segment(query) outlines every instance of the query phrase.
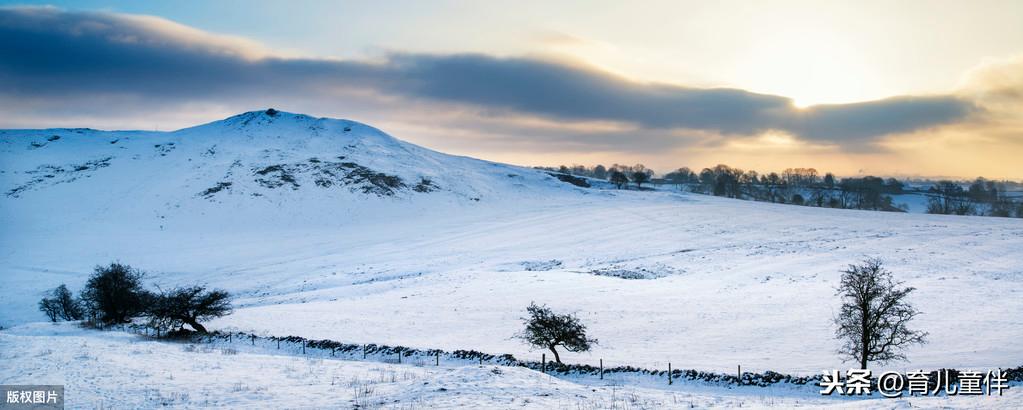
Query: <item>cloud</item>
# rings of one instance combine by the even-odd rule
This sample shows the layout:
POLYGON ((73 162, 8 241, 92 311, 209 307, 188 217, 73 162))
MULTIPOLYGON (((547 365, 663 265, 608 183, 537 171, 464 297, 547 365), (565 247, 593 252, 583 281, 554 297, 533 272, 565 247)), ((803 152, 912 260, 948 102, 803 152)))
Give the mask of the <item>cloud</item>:
MULTIPOLYGON (((901 97, 861 103, 796 108, 788 98, 733 89, 715 88, 709 89, 633 81, 588 66, 528 58, 499 58, 481 54, 437 55, 394 53, 379 61, 338 60, 279 56, 249 40, 212 34, 155 17, 92 12, 71 12, 52 8, 18 7, 0 9, 0 105, 29 100, 41 108, 88 101, 126 101, 122 106, 110 105, 109 110, 173 104, 214 104, 272 97, 281 100, 309 99, 327 103, 362 93, 390 99, 389 104, 412 106, 426 102, 468 107, 490 116, 532 116, 553 121, 625 123, 637 128, 646 148, 661 145, 649 141, 660 133, 668 144, 691 140, 676 135, 712 133, 745 137, 771 131, 785 132, 802 139, 867 150, 880 138, 963 121, 979 110, 971 100, 955 96, 901 97)), ((558 135, 583 144, 592 140, 603 149, 610 143, 602 132, 588 137, 584 131, 558 135)), ((335 104, 358 105, 351 100, 335 104)))
POLYGON ((963 120, 978 110, 974 105, 957 97, 945 96, 931 97, 898 97, 869 102, 834 105, 819 105, 808 108, 803 116, 797 113, 784 129, 794 132, 798 135, 838 141, 869 139, 891 134, 903 133, 936 126, 953 123, 963 120))
MULTIPOLYGON (((960 85, 960 93, 972 99, 989 111, 1018 114, 1023 109, 1023 55, 1010 58, 986 61, 971 69, 964 75, 960 85)), ((1014 118, 1019 119, 1018 115, 1014 118)))

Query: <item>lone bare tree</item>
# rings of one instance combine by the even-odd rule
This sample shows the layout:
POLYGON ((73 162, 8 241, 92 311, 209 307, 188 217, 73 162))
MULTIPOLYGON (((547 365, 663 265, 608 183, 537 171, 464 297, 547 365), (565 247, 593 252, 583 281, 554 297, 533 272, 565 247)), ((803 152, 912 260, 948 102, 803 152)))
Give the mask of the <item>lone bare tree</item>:
POLYGON ((586 328, 575 315, 569 314, 560 315, 554 313, 550 308, 532 303, 527 307, 529 318, 522 318, 526 327, 519 337, 534 347, 543 348, 550 350, 558 364, 562 363, 556 347, 561 346, 569 352, 576 352, 587 351, 598 341, 586 337, 586 328))
POLYGON ((156 296, 148 310, 148 315, 153 326, 159 328, 181 329, 184 324, 191 326, 196 332, 206 333, 207 329, 199 322, 230 314, 232 310, 230 302, 230 296, 227 292, 220 290, 207 291, 205 287, 199 286, 193 286, 173 289, 156 296))
POLYGON ((833 320, 837 326, 836 337, 844 342, 838 353, 848 360, 855 360, 859 362, 861 369, 866 369, 868 362, 886 363, 891 361, 907 359, 901 350, 908 345, 925 343, 927 333, 908 329, 907 324, 920 313, 904 299, 916 288, 909 287, 901 288, 902 283, 894 280, 891 272, 885 269, 881 260, 871 258, 858 265, 851 265, 843 273, 837 293, 843 300, 840 312, 833 320))

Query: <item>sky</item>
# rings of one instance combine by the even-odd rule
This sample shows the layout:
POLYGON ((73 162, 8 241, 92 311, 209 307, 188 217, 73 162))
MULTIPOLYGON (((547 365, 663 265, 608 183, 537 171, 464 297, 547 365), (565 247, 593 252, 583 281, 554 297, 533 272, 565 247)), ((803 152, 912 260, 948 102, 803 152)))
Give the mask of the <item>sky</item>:
POLYGON ((523 165, 642 163, 662 173, 683 166, 702 168, 721 163, 764 172, 793 167, 812 167, 842 175, 948 176, 1023 179, 1023 2, 1015 1, 756 1, 538 2, 456 1, 327 2, 193 1, 155 2, 89 1, 0 2, 0 128, 90 127, 104 129, 177 129, 267 107, 319 116, 353 119, 376 126, 401 139, 446 152, 523 165))

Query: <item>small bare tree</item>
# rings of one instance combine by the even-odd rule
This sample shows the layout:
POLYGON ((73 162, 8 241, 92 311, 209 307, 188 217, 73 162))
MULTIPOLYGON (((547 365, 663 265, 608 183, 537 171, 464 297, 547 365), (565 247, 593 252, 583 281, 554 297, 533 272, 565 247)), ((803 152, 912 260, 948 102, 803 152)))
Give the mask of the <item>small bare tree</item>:
POLYGON ((901 350, 908 345, 926 343, 925 337, 927 333, 908 329, 907 324, 920 313, 904 299, 916 288, 909 287, 901 288, 902 283, 894 280, 891 272, 885 269, 880 259, 868 259, 859 265, 851 265, 843 273, 837 293, 843 301, 839 315, 833 319, 837 326, 836 337, 844 342, 839 352, 845 359, 858 361, 862 369, 866 369, 868 362, 886 363, 891 361, 907 359, 901 350))
POLYGON ((566 350, 572 352, 588 351, 598 341, 586 337, 586 328, 575 315, 569 314, 560 315, 554 313, 550 308, 532 303, 527 308, 529 318, 522 318, 526 327, 519 337, 534 347, 547 349, 552 352, 557 363, 562 364, 556 347, 561 346, 566 350))
POLYGON ((158 328, 169 328, 179 330, 186 324, 190 326, 199 333, 206 333, 207 329, 199 322, 230 314, 232 310, 230 302, 230 296, 226 291, 220 290, 207 291, 204 286, 193 286, 189 287, 176 288, 155 296, 148 310, 151 325, 158 328))
POLYGON ((629 180, 625 173, 616 170, 612 172, 609 180, 619 189, 625 187, 629 180))
POLYGON ((60 317, 60 310, 56 300, 51 298, 44 298, 39 302, 39 310, 46 314, 48 318, 51 322, 57 322, 60 317))
POLYGON ((651 179, 650 174, 644 171, 637 171, 632 173, 632 178, 633 182, 637 184, 637 188, 641 188, 642 184, 647 182, 651 179))
POLYGON ((42 299, 39 304, 40 310, 44 312, 53 323, 59 319, 68 320, 81 320, 84 316, 83 308, 80 301, 74 297, 64 284, 62 284, 50 292, 51 297, 42 299))

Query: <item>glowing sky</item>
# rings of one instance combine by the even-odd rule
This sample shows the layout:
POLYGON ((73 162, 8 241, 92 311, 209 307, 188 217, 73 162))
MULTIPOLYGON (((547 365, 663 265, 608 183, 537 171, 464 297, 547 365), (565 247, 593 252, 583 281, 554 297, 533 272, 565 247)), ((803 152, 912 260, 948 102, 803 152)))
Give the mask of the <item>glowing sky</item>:
POLYGON ((1023 179, 1023 1, 781 2, 477 2, 167 2, 51 1, 49 6, 18 4, 0 10, 0 128, 83 126, 101 128, 174 129, 264 107, 368 122, 401 138, 439 150, 525 165, 643 163, 661 172, 680 166, 700 167, 723 163, 766 171, 812 166, 846 175, 861 173, 1023 179))

